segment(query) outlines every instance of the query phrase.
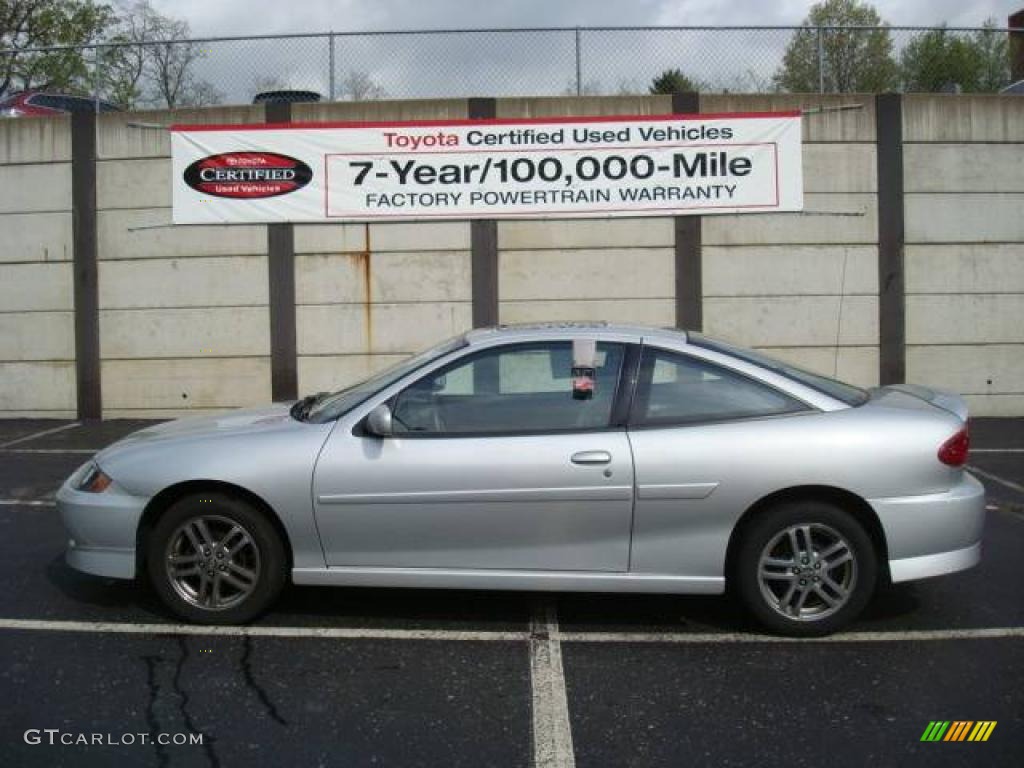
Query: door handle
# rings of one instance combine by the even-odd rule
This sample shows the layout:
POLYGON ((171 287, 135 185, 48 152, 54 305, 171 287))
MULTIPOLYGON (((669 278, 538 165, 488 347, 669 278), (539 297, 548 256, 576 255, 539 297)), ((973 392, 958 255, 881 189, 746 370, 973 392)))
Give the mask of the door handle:
POLYGON ((608 451, 598 450, 592 451, 584 451, 573 454, 571 458, 572 463, 580 465, 599 465, 611 463, 612 457, 608 451))

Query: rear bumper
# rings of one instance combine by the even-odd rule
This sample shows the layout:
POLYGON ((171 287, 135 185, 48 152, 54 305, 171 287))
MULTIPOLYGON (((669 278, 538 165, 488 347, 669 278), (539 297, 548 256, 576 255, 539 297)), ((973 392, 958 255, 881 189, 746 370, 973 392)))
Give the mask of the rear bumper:
POLYGON ((881 523, 886 539, 891 580, 897 582, 926 578, 971 568, 980 561, 985 509, 984 487, 965 471, 962 482, 945 493, 869 500, 881 523))

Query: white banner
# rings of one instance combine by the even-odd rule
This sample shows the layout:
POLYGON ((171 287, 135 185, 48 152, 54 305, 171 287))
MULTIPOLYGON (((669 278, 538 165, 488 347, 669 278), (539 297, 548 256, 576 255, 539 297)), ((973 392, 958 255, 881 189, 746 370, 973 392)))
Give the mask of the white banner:
POLYGON ((797 211, 803 207, 800 114, 766 113, 369 123, 172 126, 174 224, 411 220, 423 219, 605 217, 797 211))

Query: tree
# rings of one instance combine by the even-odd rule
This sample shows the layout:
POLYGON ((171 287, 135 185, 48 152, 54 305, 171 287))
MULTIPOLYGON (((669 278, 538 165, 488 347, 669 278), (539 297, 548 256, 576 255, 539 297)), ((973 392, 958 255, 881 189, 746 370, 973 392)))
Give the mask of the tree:
POLYGON ((223 100, 223 94, 209 82, 195 77, 194 66, 204 55, 202 46, 188 40, 192 31, 186 21, 166 16, 155 9, 149 0, 137 0, 123 7, 111 41, 131 44, 107 49, 102 61, 104 67, 106 90, 110 98, 125 109, 143 105, 162 106, 169 108, 215 104, 223 100))
POLYGON ((939 91, 951 86, 957 86, 965 92, 994 92, 1007 84, 1010 76, 1007 33, 997 31, 994 21, 989 19, 984 29, 968 35, 951 32, 944 27, 917 34, 907 45, 901 55, 901 78, 905 90, 922 92, 939 91))
POLYGON ((0 55, 0 97, 15 89, 50 89, 83 93, 91 91, 89 72, 91 66, 80 47, 56 51, 28 51, 24 49, 54 46, 82 46, 98 38, 115 17, 111 7, 88 0, 0 0, 0 50, 16 52, 0 55))
POLYGON ((785 51, 781 68, 775 74, 774 81, 781 89, 792 92, 817 92, 823 87, 824 92, 877 92, 891 89, 896 83, 897 66, 892 54, 891 34, 872 6, 855 0, 823 0, 812 7, 800 30, 795 31, 785 51), (876 29, 846 29, 842 27, 872 27, 876 29))
POLYGON ((648 89, 650 94, 666 94, 690 92, 695 92, 699 90, 697 83, 685 75, 678 68, 666 70, 652 80, 652 82, 648 89))
POLYGON ((341 81, 341 94, 352 101, 362 101, 380 99, 386 97, 383 89, 373 81, 369 74, 364 71, 355 70, 348 73, 341 81))

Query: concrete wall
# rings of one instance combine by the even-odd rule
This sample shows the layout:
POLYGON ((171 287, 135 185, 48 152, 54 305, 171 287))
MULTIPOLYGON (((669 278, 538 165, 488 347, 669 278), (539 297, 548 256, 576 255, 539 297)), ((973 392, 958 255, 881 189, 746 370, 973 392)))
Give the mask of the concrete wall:
POLYGON ((975 415, 1024 415, 1024 158, 1024 98, 973 96, 907 96, 904 100, 904 168, 906 235, 907 376, 910 381, 928 382, 966 394, 975 415))
MULTIPOLYGON (((96 171, 102 402, 105 417, 170 415, 263 403, 271 398, 268 268, 266 226, 170 226, 170 149, 167 131, 139 126, 187 122, 263 122, 261 106, 99 116, 96 171)), ((977 414, 1024 414, 1024 216, 1024 101, 1010 97, 910 96, 904 98, 907 378, 965 392, 977 414)), ((759 111, 856 105, 860 108, 809 113, 804 120, 804 179, 807 209, 802 213, 702 217, 704 330, 862 385, 879 382, 878 230, 874 97, 702 96, 704 112, 759 111)), ((343 386, 472 324, 470 225, 465 222, 296 225, 295 230, 297 373, 301 393, 343 386)), ((75 415, 75 387, 69 122, 62 118, 0 121, 0 398, 0 414, 75 415)), ((675 320, 675 233, 672 218, 502 222, 498 224, 498 314, 501 322, 596 319, 672 326, 675 320)), ((465 100, 295 105, 295 121, 465 118, 465 100)), ((498 117, 671 112, 669 97, 497 100, 498 117)))
POLYGON ((0 417, 18 415, 66 417, 76 414, 75 351, 73 300, 70 119, 64 117, 41 120, 0 120, 0 417))

